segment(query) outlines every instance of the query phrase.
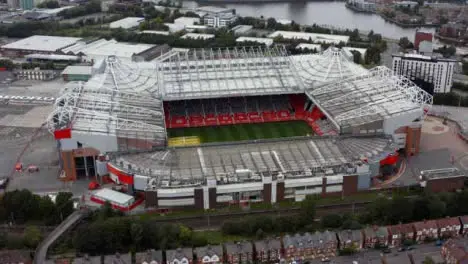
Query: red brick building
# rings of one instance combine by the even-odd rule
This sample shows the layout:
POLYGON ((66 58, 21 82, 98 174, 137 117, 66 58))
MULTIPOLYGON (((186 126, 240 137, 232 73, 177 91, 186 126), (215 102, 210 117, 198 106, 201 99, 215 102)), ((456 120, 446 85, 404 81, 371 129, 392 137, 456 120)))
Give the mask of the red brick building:
POLYGON ((447 264, 464 264, 468 263, 468 250, 464 242, 459 240, 454 239, 450 239, 444 243, 441 249, 441 254, 443 258, 447 264))
POLYGON ((414 241, 415 237, 415 231, 413 225, 414 224, 400 224, 398 225, 389 226, 387 227, 389 235, 389 237, 388 235, 389 240, 388 242, 390 247, 400 247, 404 242, 406 240, 414 241))
POLYGON ((447 217, 449 218, 445 218, 437 220, 437 223, 439 231, 439 237, 442 238, 455 238, 459 236, 461 231, 461 227, 460 219, 457 217, 447 217))
POLYGON ((388 238, 389 236, 387 227, 372 226, 368 227, 363 230, 364 240, 364 246, 367 248, 374 248, 378 246, 384 247, 388 245, 388 238))
POLYGON ((251 243, 246 241, 241 242, 233 243, 228 243, 224 244, 226 256, 225 255, 226 263, 231 264, 248 263, 252 263, 253 261, 253 248, 251 243))
POLYGON ((436 220, 424 220, 426 221, 422 221, 413 223, 414 228, 415 232, 415 240, 417 243, 421 243, 427 240, 433 240, 438 239, 438 228, 436 220))

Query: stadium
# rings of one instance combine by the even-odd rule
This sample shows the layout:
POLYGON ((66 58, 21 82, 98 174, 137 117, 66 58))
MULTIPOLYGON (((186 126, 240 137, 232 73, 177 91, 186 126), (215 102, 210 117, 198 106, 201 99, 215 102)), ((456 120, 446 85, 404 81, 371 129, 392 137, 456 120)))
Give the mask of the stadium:
POLYGON ((126 185, 129 196, 144 195, 147 207, 158 208, 191 207, 206 209, 244 201, 274 203, 285 199, 302 200, 307 194, 330 195, 347 195, 371 188, 371 177, 378 175, 382 164, 395 162, 394 153, 399 150, 411 155, 418 153, 421 127, 425 115, 432 105, 432 96, 404 77, 395 75, 386 67, 378 67, 368 70, 356 64, 340 49, 332 47, 322 53, 289 56, 283 47, 240 47, 229 49, 209 49, 168 52, 152 62, 124 62, 112 56, 105 59, 105 69, 85 83, 72 81, 64 87, 48 120, 48 127, 58 141, 63 180, 75 180, 83 177, 108 176, 115 183, 126 185))

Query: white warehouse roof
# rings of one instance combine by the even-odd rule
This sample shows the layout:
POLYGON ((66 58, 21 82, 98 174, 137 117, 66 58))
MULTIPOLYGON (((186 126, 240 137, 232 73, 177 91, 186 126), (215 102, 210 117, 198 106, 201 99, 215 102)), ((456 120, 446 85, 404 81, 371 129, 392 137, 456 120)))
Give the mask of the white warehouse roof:
POLYGON ((156 45, 138 43, 138 44, 119 42, 115 40, 110 40, 100 39, 90 43, 80 42, 74 45, 62 50, 66 54, 70 53, 75 54, 83 53, 89 59, 94 59, 94 60, 106 58, 108 56, 114 56, 118 57, 122 59, 131 59, 132 55, 140 53, 152 48, 156 45))
POLYGON ((92 73, 92 66, 75 66, 71 65, 69 66, 68 66, 63 70, 61 74, 64 75, 91 75, 92 73))
POLYGON ((129 29, 133 28, 138 27, 140 23, 144 21, 144 18, 142 17, 126 17, 126 18, 112 22, 109 25, 110 28, 118 28, 129 29))
POLYGON ((130 195, 126 194, 116 191, 109 189, 105 188, 97 191, 92 195, 96 197, 96 198, 111 202, 120 205, 128 206, 134 201, 134 197, 130 195))
POLYGON ((337 44, 341 42, 343 42, 347 43, 349 40, 349 36, 339 35, 324 34, 310 33, 304 32, 284 31, 276 31, 274 32, 267 37, 272 38, 274 38, 280 36, 281 36, 286 39, 295 39, 312 40, 313 42, 317 42, 333 44, 337 44))
POLYGON ((247 37, 240 37, 236 39, 236 42, 255 42, 259 43, 264 44, 267 46, 269 46, 273 44, 273 39, 267 38, 248 37, 247 37))
POLYGON ((26 50, 33 51, 54 52, 66 47, 70 46, 74 44, 80 40, 80 38, 68 37, 49 36, 39 35, 33 35, 35 36, 28 37, 12 43, 7 44, 1 47, 3 49, 26 50))
POLYGON ((187 33, 180 38, 185 39, 189 38, 194 39, 201 39, 205 40, 214 38, 216 36, 213 34, 207 34, 191 33, 187 33))
POLYGON ((195 25, 193 24, 198 23, 200 23, 200 18, 192 17, 180 17, 174 20, 175 25, 176 24, 181 24, 185 26, 195 25))

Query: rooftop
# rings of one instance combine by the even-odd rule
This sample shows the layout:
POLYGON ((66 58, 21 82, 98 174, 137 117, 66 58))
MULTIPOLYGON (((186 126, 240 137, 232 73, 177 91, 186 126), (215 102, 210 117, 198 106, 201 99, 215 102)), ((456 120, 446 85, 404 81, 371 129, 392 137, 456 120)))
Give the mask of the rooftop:
POLYGON ((129 204, 127 203, 134 199, 134 197, 130 195, 116 191, 110 189, 104 188, 93 193, 93 196, 104 199, 109 201, 116 202, 120 204, 129 204))
POLYGON ((286 39, 297 39, 310 40, 314 42, 321 43, 338 44, 341 42, 345 42, 346 44, 349 40, 349 36, 339 35, 324 34, 312 33, 303 32, 287 31, 276 31, 274 32, 267 37, 271 38, 275 38, 276 37, 281 36, 286 39))
POLYGON ((192 33, 188 33, 180 37, 183 39, 191 38, 192 39, 201 39, 205 40, 215 38, 215 35, 213 34, 208 34, 192 33))
POLYGON ((28 50, 33 51, 54 52, 74 44, 80 40, 80 38, 68 37, 49 36, 37 35, 33 35, 35 36, 28 37, 12 43, 7 44, 1 47, 3 49, 28 50))
POLYGON ((296 46, 296 49, 307 49, 311 50, 316 49, 319 53, 322 49, 322 48, 320 44, 301 43, 296 46))
POLYGON ((131 59, 133 55, 141 53, 156 46, 157 45, 145 44, 138 44, 122 42, 119 42, 113 39, 112 40, 100 39, 95 41, 88 43, 81 41, 69 47, 62 49, 62 52, 66 54, 78 54, 82 53, 86 55, 90 59, 101 59, 105 58, 109 56, 115 56, 121 59, 131 59))
POLYGON ((140 23, 144 21, 144 18, 142 17, 127 17, 110 23, 109 26, 111 28, 119 28, 128 29, 136 27, 138 27, 140 23))
POLYGON ((452 168, 435 169, 429 170, 425 170, 421 171, 420 176, 421 174, 421 180, 428 180, 439 179, 448 178, 461 177, 465 177, 466 175, 457 168, 454 167, 452 168))
POLYGON ((349 127, 372 122, 380 121, 403 114, 413 113, 416 119, 417 116, 423 116, 432 104, 432 96, 404 77, 395 75, 386 67, 379 66, 371 70, 369 74, 353 77, 344 78, 331 83, 323 84, 308 92, 310 97, 337 127, 349 127))
POLYGON ((92 66, 67 66, 62 72, 61 74, 63 75, 67 74, 86 75, 91 75, 92 73, 92 66))
POLYGON ((273 40, 269 38, 265 38, 249 37, 240 37, 236 39, 236 42, 255 42, 265 44, 267 46, 269 46, 273 44, 273 40))
POLYGON ((321 182, 321 177, 333 173, 341 175, 355 172, 355 168, 361 159, 378 160, 395 150, 388 137, 371 137, 318 137, 278 141, 272 140, 214 145, 209 145, 198 147, 179 148, 141 153, 113 155, 110 162, 115 166, 124 169, 131 168, 131 172, 153 177, 157 180, 154 184, 165 187, 196 186, 205 182, 206 178, 213 177, 221 184, 261 181, 263 173, 277 177, 298 180, 305 177, 317 177, 321 182))

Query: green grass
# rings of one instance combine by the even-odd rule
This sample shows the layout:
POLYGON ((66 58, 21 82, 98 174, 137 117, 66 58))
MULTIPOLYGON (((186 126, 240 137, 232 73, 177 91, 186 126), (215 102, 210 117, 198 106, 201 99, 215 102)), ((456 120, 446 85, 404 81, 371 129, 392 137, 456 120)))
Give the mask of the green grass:
POLYGON ((237 141, 247 140, 266 139, 289 137, 313 135, 314 133, 312 129, 308 125, 308 124, 302 121, 288 121, 286 122, 263 123, 255 124, 244 124, 206 127, 184 128, 168 129, 168 134, 169 138, 180 137, 196 136, 200 138, 201 143, 237 141))
POLYGON ((208 242, 208 244, 212 245, 216 245, 228 242, 247 240, 251 239, 250 237, 240 236, 230 235, 226 235, 221 232, 222 231, 216 231, 206 230, 204 231, 195 231, 195 235, 201 238, 205 238, 208 242))

